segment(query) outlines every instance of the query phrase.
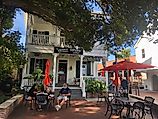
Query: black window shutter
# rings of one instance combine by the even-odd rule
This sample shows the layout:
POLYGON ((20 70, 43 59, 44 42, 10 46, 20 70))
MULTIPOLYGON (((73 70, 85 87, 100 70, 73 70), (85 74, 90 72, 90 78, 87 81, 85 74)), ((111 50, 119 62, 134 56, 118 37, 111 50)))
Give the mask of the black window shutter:
POLYGON ((47 59, 43 59, 43 75, 45 72, 47 59))
POLYGON ((76 78, 80 78, 80 61, 76 61, 76 78))
POLYGON ((32 74, 34 72, 34 68, 35 58, 31 58, 30 61, 30 67, 29 74, 32 74))
POLYGON ((90 63, 92 62, 88 61, 87 64, 87 76, 90 76, 91 74, 91 64, 90 63))
POLYGON ((33 30, 33 34, 37 34, 37 30, 33 30))

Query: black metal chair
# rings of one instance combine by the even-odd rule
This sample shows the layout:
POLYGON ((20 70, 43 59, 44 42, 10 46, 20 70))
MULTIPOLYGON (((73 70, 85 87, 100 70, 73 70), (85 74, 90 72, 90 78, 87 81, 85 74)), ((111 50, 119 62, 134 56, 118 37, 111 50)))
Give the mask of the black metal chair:
POLYGON ((128 119, 143 119, 145 115, 144 108, 145 110, 145 104, 143 102, 137 101, 139 102, 135 102, 131 108, 131 113, 129 117, 126 118, 128 119))
POLYGON ((24 90, 23 93, 23 98, 24 106, 28 106, 26 105, 31 104, 29 105, 31 109, 32 107, 31 108, 32 103, 32 99, 30 97, 29 99, 28 92, 24 90))
POLYGON ((36 98, 36 103, 38 107, 38 108, 44 106, 46 106, 48 103, 48 94, 44 93, 37 93, 36 98))
POLYGON ((109 119, 114 115, 116 115, 120 117, 121 117, 122 110, 124 109, 124 103, 122 101, 118 100, 115 98, 113 98, 110 102, 108 98, 106 98, 106 105, 107 109, 105 113, 106 118, 109 119), (109 116, 108 117, 108 112, 110 112, 109 116))
POLYGON ((104 98, 108 97, 108 92, 98 92, 98 98, 97 102, 102 102, 104 100, 105 102, 106 99, 104 98))
POLYGON ((155 99, 154 98, 149 96, 145 96, 144 100, 145 104, 144 102, 145 106, 145 115, 148 114, 150 114, 152 118, 153 119, 152 109, 155 99))
POLYGON ((68 100, 66 102, 66 109, 69 105, 70 108, 71 104, 71 96, 72 95, 68 96, 68 100))

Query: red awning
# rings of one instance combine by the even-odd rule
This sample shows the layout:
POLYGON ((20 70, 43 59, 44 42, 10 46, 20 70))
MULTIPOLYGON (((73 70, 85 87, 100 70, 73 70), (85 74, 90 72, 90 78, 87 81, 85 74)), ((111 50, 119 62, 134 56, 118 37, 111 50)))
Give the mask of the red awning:
POLYGON ((128 61, 122 61, 118 63, 104 68, 103 70, 110 71, 126 70, 143 69, 152 68, 156 67, 148 64, 139 63, 135 63, 128 61))

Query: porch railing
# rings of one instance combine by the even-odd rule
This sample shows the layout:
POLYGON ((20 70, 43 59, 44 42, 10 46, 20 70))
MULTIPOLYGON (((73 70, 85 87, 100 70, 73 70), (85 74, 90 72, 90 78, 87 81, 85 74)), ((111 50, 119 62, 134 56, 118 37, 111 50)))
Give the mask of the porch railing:
POLYGON ((32 34, 28 36, 28 44, 36 45, 49 46, 61 46, 61 44, 65 44, 65 37, 58 36, 48 35, 42 35, 32 34))
POLYGON ((100 80, 105 81, 105 77, 100 77, 88 76, 85 76, 81 77, 81 83, 82 83, 81 87, 82 93, 82 97, 86 97, 86 85, 85 81, 88 80, 100 80))

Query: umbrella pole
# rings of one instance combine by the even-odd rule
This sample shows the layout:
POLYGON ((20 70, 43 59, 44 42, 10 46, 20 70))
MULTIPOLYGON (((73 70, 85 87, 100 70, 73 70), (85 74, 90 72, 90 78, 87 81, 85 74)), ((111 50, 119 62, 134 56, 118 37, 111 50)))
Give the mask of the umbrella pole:
POLYGON ((131 84, 130 80, 129 71, 131 70, 127 70, 127 76, 126 80, 128 80, 127 95, 127 98, 129 98, 129 94, 132 94, 131 84))

